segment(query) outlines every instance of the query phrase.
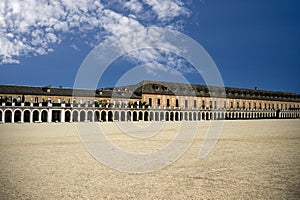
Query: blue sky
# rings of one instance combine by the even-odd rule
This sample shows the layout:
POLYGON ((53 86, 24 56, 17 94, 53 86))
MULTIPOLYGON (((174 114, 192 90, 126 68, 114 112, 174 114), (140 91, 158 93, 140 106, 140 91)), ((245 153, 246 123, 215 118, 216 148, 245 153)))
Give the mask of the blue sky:
MULTIPOLYGON (((145 1, 131 0, 103 1, 91 0, 75 1, 67 0, 57 1, 35 0, 26 0, 21 3, 17 0, 5 0, 0 2, 0 65, 0 84, 36 85, 41 86, 47 85, 72 87, 79 67, 91 50, 109 36, 118 37, 120 32, 140 30, 150 26, 155 26, 172 29, 183 33, 192 38, 202 45, 214 60, 221 74, 226 86, 244 88, 252 88, 256 86, 260 89, 293 92, 300 93, 300 2, 295 0, 275 1, 261 0, 248 1, 228 0, 224 1, 218 0, 190 0, 186 1, 174 0, 149 0, 145 1)), ((178 57, 155 51, 136 52, 129 56, 125 55, 114 62, 106 71, 99 83, 99 87, 113 86, 119 81, 124 79, 123 83, 134 83, 143 79, 172 80, 169 69, 174 69, 192 83, 204 84, 201 74, 193 73, 192 66, 178 57)))

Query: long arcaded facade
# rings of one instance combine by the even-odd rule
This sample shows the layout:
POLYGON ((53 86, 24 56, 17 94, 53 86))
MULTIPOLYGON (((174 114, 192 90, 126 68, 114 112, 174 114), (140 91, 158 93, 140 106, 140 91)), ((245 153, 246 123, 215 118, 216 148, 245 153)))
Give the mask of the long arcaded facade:
POLYGON ((280 92, 234 88, 209 87, 201 85, 194 85, 178 83, 150 81, 144 81, 134 85, 112 88, 107 88, 94 90, 90 90, 61 88, 54 88, 50 86, 42 87, 35 87, 3 85, 0 86, 0 123, 67 122, 74 122, 139 121, 184 121, 234 119, 255 119, 284 118, 300 118, 300 95, 293 93, 280 92))

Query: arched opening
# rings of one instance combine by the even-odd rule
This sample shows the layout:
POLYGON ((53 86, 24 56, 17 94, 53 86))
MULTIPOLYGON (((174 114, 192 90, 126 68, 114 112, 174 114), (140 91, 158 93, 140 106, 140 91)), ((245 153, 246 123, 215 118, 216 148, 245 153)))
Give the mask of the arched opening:
POLYGON ((68 109, 66 112, 65 110, 65 122, 70 122, 71 120, 71 113, 68 109))
POLYGON ((114 114, 114 119, 115 121, 119 121, 119 111, 115 111, 114 114))
POLYGON ((133 113, 133 121, 137 121, 137 112, 135 110, 133 113))
POLYGON ((175 112, 175 121, 178 121, 179 119, 179 113, 177 112, 175 112))
POLYGON ((202 112, 202 120, 203 120, 207 119, 205 118, 205 114, 206 113, 202 112))
POLYGON ((194 120, 192 118, 192 112, 189 112, 189 121, 190 121, 194 120))
POLYGON ((52 113, 52 122, 60 122, 61 121, 60 117, 61 115, 61 111, 55 110, 53 110, 52 113))
POLYGON ((154 119, 154 113, 152 112, 150 112, 150 121, 153 121, 154 119))
POLYGON ((23 121, 26 122, 30 122, 30 111, 29 110, 25 110, 24 113, 24 117, 23 115, 24 119, 23 121))
POLYGON ((201 112, 198 112, 198 121, 202 120, 201 119, 201 112))
POLYGON ((206 120, 210 120, 210 113, 207 112, 206 115, 206 120))
POLYGON ((121 121, 125 121, 125 112, 123 111, 121 111, 121 121))
POLYGON ((148 115, 149 115, 147 111, 145 111, 144 114, 144 121, 148 121, 149 119, 148 120, 148 115))
POLYGON ((104 123, 106 120, 106 113, 107 112, 103 111, 101 113, 101 119, 104 123))
POLYGON ((83 109, 80 113, 80 122, 84 122, 85 120, 86 114, 84 110, 83 109))
POLYGON ((91 123, 93 120, 93 112, 92 111, 88 111, 87 114, 87 121, 88 119, 91 123))
POLYGON ((6 110, 4 114, 5 114, 4 119, 5 117, 5 123, 12 123, 12 111, 10 110, 6 110))
POLYGON ((159 121, 159 112, 155 112, 155 121, 159 121))
POLYGON ((108 113, 108 121, 113 121, 113 113, 114 112, 110 111, 108 113))
POLYGON ((21 111, 19 110, 15 110, 14 115, 14 122, 20 122, 21 120, 21 111))
POLYGON ((78 122, 78 111, 73 111, 73 117, 72 121, 74 122, 78 122))
POLYGON ((188 118, 188 113, 186 111, 184 114, 184 120, 186 120, 187 122, 188 118))
POLYGON ((143 120, 143 114, 141 110, 139 113, 139 119, 140 121, 143 120))
POLYGON ((180 112, 180 121, 184 120, 183 119, 183 115, 184 116, 183 112, 180 112))
POLYGON ((170 112, 170 121, 174 121, 174 112, 170 112))
POLYGON ((2 110, 0 110, 0 122, 2 122, 2 110))
POLYGON ((164 112, 160 112, 160 121, 164 121, 165 120, 164 116, 164 112))
POLYGON ((33 122, 35 122, 39 121, 39 111, 38 110, 34 110, 33 113, 33 122))
POLYGON ((169 121, 169 112, 166 112, 165 118, 166 116, 166 121, 169 121))
POLYGON ((131 121, 131 112, 129 110, 127 113, 127 121, 131 121))
POLYGON ((47 122, 48 118, 48 112, 45 110, 43 110, 41 114, 41 118, 42 122, 47 122))
POLYGON ((197 119, 197 115, 195 111, 193 114, 193 120, 196 121, 197 119))
POLYGON ((96 122, 100 121, 100 115, 99 111, 95 111, 94 114, 94 121, 96 122))

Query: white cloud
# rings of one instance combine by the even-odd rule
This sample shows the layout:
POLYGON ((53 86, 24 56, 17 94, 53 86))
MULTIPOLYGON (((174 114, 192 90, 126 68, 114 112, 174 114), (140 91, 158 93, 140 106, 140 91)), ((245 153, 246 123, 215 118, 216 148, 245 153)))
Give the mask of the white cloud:
MULTIPOLYGON (((146 25, 163 25, 169 28, 176 28, 173 23, 165 23, 179 16, 184 16, 188 15, 188 11, 183 2, 179 0, 147 0, 143 1, 137 0, 121 0, 105 3, 99 0, 27 0, 2 0, 0 3, 0 64, 15 63, 19 63, 18 58, 26 56, 43 55, 48 53, 54 51, 56 46, 65 40, 72 37, 75 42, 82 39, 89 44, 97 44, 104 39, 102 35, 111 35, 115 37, 120 48, 124 51, 137 47, 143 44, 146 46, 159 39, 160 35, 154 32, 150 33, 143 32, 146 25), (127 9, 129 13, 123 12, 123 8, 127 9), (129 32, 132 34, 120 34, 125 32, 129 32), (152 18, 156 15, 156 19, 152 18), (147 41, 144 37, 148 37, 147 41)), ((175 58, 169 55, 162 56, 162 51, 151 49, 138 50, 130 55, 132 60, 140 62, 149 63, 149 70, 154 72, 154 69, 163 69, 163 65, 158 64, 162 62, 174 67, 178 67, 182 64, 180 60, 177 62, 175 58)), ((165 46, 172 47, 172 45, 163 43, 161 46, 165 46)), ((75 43, 72 47, 78 50, 77 46, 75 43)))

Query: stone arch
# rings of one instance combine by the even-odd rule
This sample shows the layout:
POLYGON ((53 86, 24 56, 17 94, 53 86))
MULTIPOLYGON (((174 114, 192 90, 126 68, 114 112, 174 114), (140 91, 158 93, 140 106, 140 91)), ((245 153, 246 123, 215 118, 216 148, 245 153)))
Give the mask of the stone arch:
POLYGON ((78 121, 83 122, 84 122, 86 118, 86 112, 83 110, 81 110, 80 113, 80 120, 78 121))
POLYGON ((160 121, 159 118, 159 112, 155 112, 155 121, 160 121))
POLYGON ((46 110, 42 110, 41 113, 41 121, 43 122, 47 122, 48 120, 48 111, 46 110))
POLYGON ((174 121, 174 112, 170 112, 169 115, 170 113, 170 121, 174 121))
POLYGON ((197 113, 195 112, 193 112, 193 121, 196 121, 197 119, 197 113))
POLYGON ((77 110, 74 110, 72 114, 72 121, 74 122, 78 122, 79 120, 79 115, 77 110))
POLYGON ((114 111, 114 119, 115 121, 119 121, 120 120, 119 117, 119 111, 114 111))
POLYGON ((91 123, 93 120, 93 113, 90 109, 87 113, 87 121, 88 119, 91 123))
POLYGON ((179 121, 179 113, 177 112, 175 112, 175 121, 179 121))
POLYGON ((165 120, 164 116, 164 112, 160 112, 160 121, 164 121, 165 120))
POLYGON ((143 113, 144 112, 140 111, 138 116, 138 120, 142 121, 143 119, 143 113))
POLYGON ((154 121, 154 112, 150 112, 150 121, 154 121))
POLYGON ((144 121, 148 121, 149 119, 148 120, 149 115, 147 111, 145 111, 144 114, 144 121))
POLYGON ((169 121, 170 119, 169 112, 166 112, 165 115, 165 121, 169 121))
POLYGON ((30 122, 31 115, 30 110, 24 110, 23 113, 23 121, 26 122, 30 122))
POLYGON ((114 112, 110 111, 108 113, 108 121, 113 121, 113 113, 114 112))
POLYGON ((133 113, 133 121, 137 121, 138 120, 137 113, 135 110, 133 113))
POLYGON ((125 115, 125 111, 121 111, 121 116, 120 121, 126 121, 125 115))
POLYGON ((22 113, 20 109, 16 109, 15 111, 14 109, 14 122, 21 122, 22 120, 21 121, 22 113))
POLYGON ((97 109, 94 113, 94 120, 95 122, 99 122, 100 120, 100 113, 97 109))
POLYGON ((102 110, 104 111, 101 111, 101 119, 104 123, 106 120, 106 111, 102 110))
POLYGON ((33 110, 32 114, 32 118, 33 122, 36 122, 40 120, 39 117, 40 119, 40 114, 39 110, 33 110))
POLYGON ((13 115, 12 110, 8 109, 4 111, 4 119, 5 123, 12 123, 13 122, 12 119, 12 113, 13 115))
POLYGON ((71 111, 70 110, 66 110, 65 113, 65 122, 71 122, 71 111))

